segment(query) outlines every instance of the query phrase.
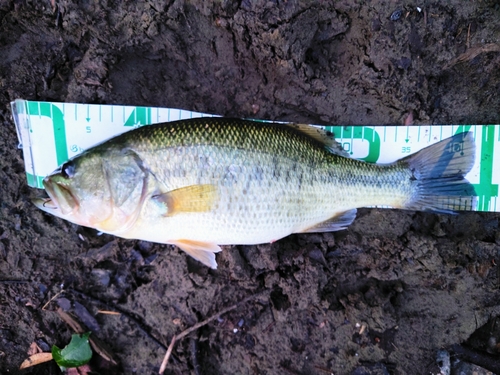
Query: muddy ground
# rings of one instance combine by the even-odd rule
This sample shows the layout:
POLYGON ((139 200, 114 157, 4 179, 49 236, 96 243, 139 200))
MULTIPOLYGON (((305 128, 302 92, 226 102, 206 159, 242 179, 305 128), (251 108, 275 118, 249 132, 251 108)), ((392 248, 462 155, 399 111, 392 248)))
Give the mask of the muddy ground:
MULTIPOLYGON (((17 99, 175 107, 232 116, 333 124, 402 124, 412 112, 414 124, 499 123, 500 117, 500 7, 497 1, 249 1, 103 1, 15 0, 0 2, 0 123, 0 372, 14 374, 34 341, 45 352, 54 344, 64 347, 72 332, 54 311, 69 301, 71 313, 90 328, 110 349, 119 364, 114 373, 156 374, 173 335, 251 296, 255 296, 177 343, 165 374, 438 374, 443 361, 436 359, 440 349, 448 350, 456 374, 459 366, 472 372, 470 365, 455 362, 464 358, 500 374, 498 353, 500 301, 500 249, 499 214, 490 213, 465 213, 454 216, 363 208, 349 230, 333 234, 294 235, 271 245, 227 247, 218 257, 219 269, 214 272, 200 265, 172 246, 122 240, 51 217, 34 208, 29 199, 42 193, 28 187, 8 102, 17 99), (98 310, 118 311, 120 315, 97 314, 98 310), (43 306, 60 291, 60 299, 43 306)), ((21 373, 60 374, 56 364, 48 363, 21 373)), ((96 356, 91 366, 105 374, 107 363, 96 356)))

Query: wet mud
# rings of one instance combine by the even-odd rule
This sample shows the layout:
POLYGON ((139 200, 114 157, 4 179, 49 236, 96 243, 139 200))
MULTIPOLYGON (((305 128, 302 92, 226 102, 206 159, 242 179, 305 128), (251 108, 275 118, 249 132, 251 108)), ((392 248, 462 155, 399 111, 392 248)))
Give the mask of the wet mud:
POLYGON ((499 215, 494 213, 464 213, 452 216, 406 211, 362 209, 350 229, 336 233, 293 235, 275 243, 252 246, 228 246, 217 256, 219 267, 215 272, 197 263, 172 246, 119 239, 51 217, 36 209, 29 199, 44 194, 28 187, 9 104, 13 99, 173 107, 232 116, 339 125, 366 124, 404 124, 410 115, 414 124, 498 124, 500 117, 500 7, 496 1, 329 1, 117 1, 13 0, 0 3, 0 366, 1 373, 60 374, 55 363, 47 363, 21 372, 17 370, 33 342, 45 352, 53 345, 64 346, 73 332, 56 311, 60 307, 84 324, 106 345, 118 365, 96 354, 91 366, 102 373, 156 374, 173 336, 213 315, 218 317, 176 343, 165 374, 438 374, 451 354, 453 372, 465 368, 498 373, 500 332, 500 248, 499 215), (119 312, 114 316, 100 311, 119 312), (233 305, 228 313, 217 315, 233 305))

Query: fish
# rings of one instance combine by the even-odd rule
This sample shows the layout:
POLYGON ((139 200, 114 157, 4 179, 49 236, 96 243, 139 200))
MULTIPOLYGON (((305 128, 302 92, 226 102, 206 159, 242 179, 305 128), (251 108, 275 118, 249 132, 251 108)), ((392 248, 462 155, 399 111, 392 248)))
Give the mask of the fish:
POLYGON ((34 199, 35 205, 45 212, 77 224, 120 237, 175 245, 197 260, 212 268, 217 268, 215 253, 221 252, 221 245, 249 245, 274 242, 293 233, 330 232, 345 229, 355 220, 357 207, 384 206, 401 209, 453 213, 459 210, 475 210, 477 203, 474 188, 465 177, 474 165, 475 145, 471 132, 457 134, 393 163, 380 165, 353 159, 345 152, 332 133, 317 127, 300 124, 269 123, 229 118, 199 118, 144 126, 122 134, 102 143, 67 161, 42 181, 49 198, 34 199))

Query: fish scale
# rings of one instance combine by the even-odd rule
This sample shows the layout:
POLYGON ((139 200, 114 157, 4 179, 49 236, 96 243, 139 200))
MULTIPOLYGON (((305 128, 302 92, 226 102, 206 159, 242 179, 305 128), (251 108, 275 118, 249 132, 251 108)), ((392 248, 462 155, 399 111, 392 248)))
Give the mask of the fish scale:
MULTIPOLYGON (((203 228, 193 224, 194 220, 211 223, 205 231, 197 230, 196 240, 207 239, 209 232, 217 238, 216 243, 222 244, 233 243, 235 234, 246 243, 262 243, 282 237, 281 232, 299 231, 331 217, 349 207, 342 197, 364 198, 345 194, 346 189, 363 187, 363 196, 389 196, 380 191, 369 192, 369 179, 366 173, 379 176, 379 167, 344 158, 329 152, 315 141, 296 133, 293 128, 282 126, 265 126, 256 122, 222 119, 193 120, 180 131, 175 124, 167 132, 161 127, 140 128, 133 137, 124 135, 124 147, 132 147, 147 164, 151 170, 165 186, 164 190, 169 191, 188 185, 216 183, 220 190, 221 202, 209 213, 203 215, 187 213, 184 221, 177 217, 171 228, 182 237, 193 236, 191 227, 203 228), (237 226, 238 220, 227 229, 227 218, 233 218, 238 210, 247 216, 244 225, 237 226), (208 167, 209 173, 200 179, 199 172, 207 169, 207 165, 199 162, 207 158, 212 159, 214 163, 208 167), (265 228, 271 229, 272 237, 262 237, 265 228), (173 172, 181 165, 185 173, 177 174, 173 172), (277 223, 278 228, 269 228, 268 221, 277 223), (343 173, 331 169, 331 165, 338 165, 343 173), (243 170, 246 163, 251 163, 254 167, 243 170), (230 173, 229 167, 241 173, 230 173), (173 135, 172 139, 165 137, 165 133, 173 135), (339 188, 343 193, 334 194, 339 188), (229 230, 231 236, 223 234, 229 230), (256 236, 254 232, 258 232, 261 237, 256 236), (136 145, 138 137, 140 146, 136 145)), ((368 202, 383 204, 394 203, 378 197, 368 202)), ((392 175, 387 174, 387 183, 380 187, 387 187, 392 175)))

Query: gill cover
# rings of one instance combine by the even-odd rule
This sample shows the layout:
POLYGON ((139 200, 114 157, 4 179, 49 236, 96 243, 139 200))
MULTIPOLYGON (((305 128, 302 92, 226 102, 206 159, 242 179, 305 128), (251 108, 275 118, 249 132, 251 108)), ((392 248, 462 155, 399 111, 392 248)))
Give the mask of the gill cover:
POLYGON ((95 223, 97 228, 103 231, 108 232, 118 233, 126 231, 136 220, 140 213, 148 193, 148 182, 150 174, 139 156, 133 150, 125 149, 116 154, 112 153, 109 158, 104 159, 102 165, 109 192, 111 213, 105 220, 95 223))

